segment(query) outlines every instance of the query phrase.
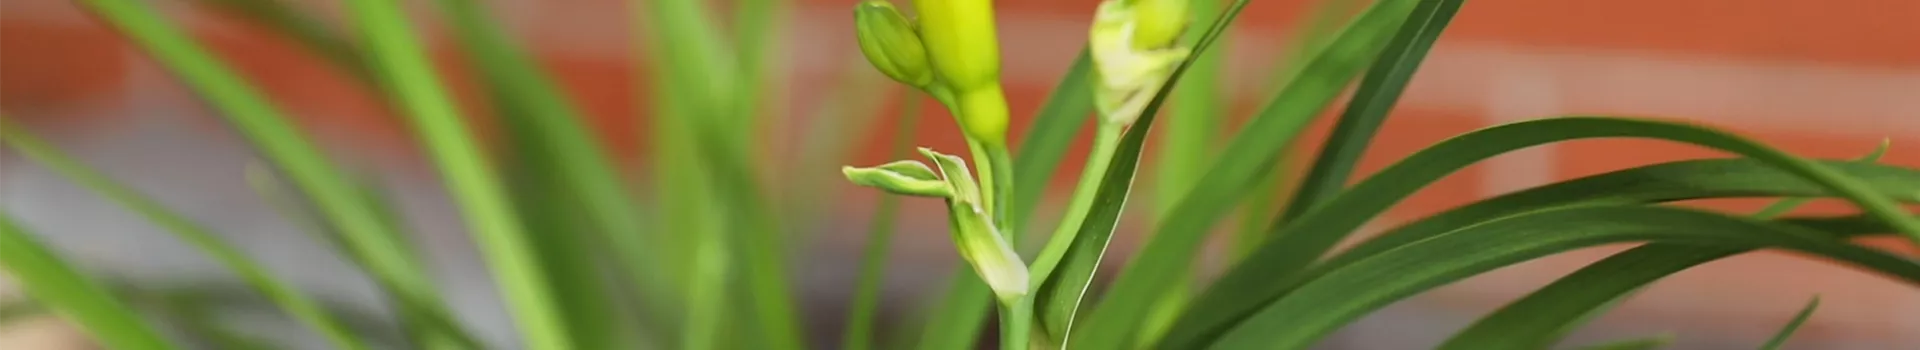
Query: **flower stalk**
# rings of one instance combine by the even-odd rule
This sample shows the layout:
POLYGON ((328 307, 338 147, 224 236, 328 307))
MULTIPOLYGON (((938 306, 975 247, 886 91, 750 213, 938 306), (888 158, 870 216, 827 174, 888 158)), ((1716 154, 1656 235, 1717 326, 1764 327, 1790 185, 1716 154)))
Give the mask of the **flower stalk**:
MULTIPOLYGON (((1021 331, 1004 332, 1003 349, 1025 348, 1031 316, 1027 267, 1007 241, 1016 225, 1010 221, 1007 204, 1013 194, 1011 153, 1006 142, 1009 112, 999 80, 999 54, 991 0, 914 0, 921 18, 910 19, 884 0, 868 0, 855 7, 856 32, 864 55, 875 68, 895 80, 925 92, 948 107, 967 140, 977 172, 969 174, 960 158, 922 150, 944 172, 956 242, 962 254, 994 291, 1000 301, 1003 324, 1021 331)), ((920 195, 939 194, 922 179, 910 182, 879 169, 847 168, 846 173, 854 182, 896 192, 920 195)))

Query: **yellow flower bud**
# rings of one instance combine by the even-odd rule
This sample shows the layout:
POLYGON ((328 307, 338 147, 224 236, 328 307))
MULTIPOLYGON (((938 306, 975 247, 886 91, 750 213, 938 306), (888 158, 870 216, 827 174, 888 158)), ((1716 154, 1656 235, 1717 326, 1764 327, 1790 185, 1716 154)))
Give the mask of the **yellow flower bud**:
POLYGON ((919 14, 921 38, 925 44, 937 78, 949 88, 960 93, 990 85, 998 85, 999 59, 993 8, 990 0, 915 0, 916 8, 919 14))
POLYGON ((869 0, 857 5, 855 11, 856 34, 861 51, 873 66, 892 79, 911 86, 924 89, 932 82, 933 78, 926 55, 926 49, 911 22, 890 3, 883 0, 869 0))
POLYGON ((1174 44, 1184 32, 1190 20, 1188 8, 1189 0, 1135 0, 1132 6, 1134 17, 1134 31, 1132 39, 1133 47, 1141 50, 1162 48, 1174 44))

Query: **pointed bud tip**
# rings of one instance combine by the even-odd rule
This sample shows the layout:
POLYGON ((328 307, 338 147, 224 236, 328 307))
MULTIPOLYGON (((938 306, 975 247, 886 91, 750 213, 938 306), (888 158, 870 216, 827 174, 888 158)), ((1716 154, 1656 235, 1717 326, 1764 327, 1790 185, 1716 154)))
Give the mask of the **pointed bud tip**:
POLYGON ((892 79, 908 85, 923 89, 933 81, 933 73, 928 63, 926 49, 913 22, 890 3, 883 0, 867 0, 855 6, 856 37, 862 52, 873 66, 892 79))

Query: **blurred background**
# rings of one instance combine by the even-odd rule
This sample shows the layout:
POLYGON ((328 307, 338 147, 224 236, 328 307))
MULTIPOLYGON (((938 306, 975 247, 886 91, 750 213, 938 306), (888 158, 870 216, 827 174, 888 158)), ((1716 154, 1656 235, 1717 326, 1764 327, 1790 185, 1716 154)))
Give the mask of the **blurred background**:
MULTIPOLYGON (((1449 136, 1499 123, 1566 114, 1603 114, 1680 118, 1731 129, 1808 157, 1854 158, 1891 139, 1887 163, 1920 167, 1920 0, 1648 0, 1576 1, 1477 0, 1468 2, 1432 53, 1361 165, 1362 175, 1449 136)), ((380 299, 371 284, 298 226, 283 219, 246 185, 245 170, 261 162, 194 95, 132 46, 69 3, 56 0, 4 0, 0 13, 0 110, 75 154, 219 231, 292 280, 329 300, 374 310, 380 299)), ((405 215, 459 314, 492 343, 505 344, 512 330, 488 278, 432 170, 397 119, 340 70, 297 46, 233 18, 180 0, 155 1, 296 117, 346 165, 379 178, 405 215)), ((1673 332, 1679 349, 1740 349, 1756 347, 1815 293, 1825 302, 1790 345, 1807 349, 1920 349, 1920 293, 1884 279, 1784 253, 1763 252, 1707 264, 1662 281, 1576 335, 1574 343, 1673 332)), ((792 0, 774 61, 781 73, 771 93, 764 154, 772 173, 835 178, 838 165, 884 162, 901 90, 864 64, 852 40, 851 0, 792 0), (805 149, 838 147, 844 155, 821 164, 790 160, 805 149), (858 128, 835 131, 833 140, 820 140, 822 126, 858 128)), ((639 175, 646 164, 645 119, 652 111, 644 53, 635 40, 631 3, 617 0, 490 0, 501 18, 581 106, 620 163, 639 175)), ((10 153, 0 152, 0 205, 65 251, 125 281, 150 286, 243 289, 226 271, 140 218, 10 153)), ((1393 306, 1343 331, 1326 349, 1408 349, 1430 346, 1487 311, 1621 247, 1610 247, 1557 256, 1498 271, 1393 306)), ((1506 155, 1454 175, 1395 208, 1374 229, 1480 198, 1538 184, 1653 162, 1719 155, 1687 146, 1646 141, 1598 140, 1558 144, 1506 155)), ((833 187, 782 193, 819 199, 799 250, 793 268, 815 340, 833 340, 845 311, 877 192, 829 181, 833 187)), ((1019 133, 1083 44, 1095 0, 998 0, 1005 82, 1019 133)), ((1225 45, 1232 120, 1242 119, 1271 95, 1271 78, 1311 0, 1260 0, 1248 6, 1225 45)), ((937 292, 956 261, 938 202, 907 200, 886 281, 883 317, 909 318, 937 292)), ((0 334, 0 349, 66 349, 86 346, 78 334, 49 319, 7 326, 0 334)), ((480 103, 471 81, 439 19, 424 10, 413 11, 466 104, 480 103)), ((944 112, 926 103, 917 144, 958 150, 964 142, 944 112)), ((1121 226, 1112 250, 1123 257, 1136 249, 1151 221, 1144 203, 1121 226)), ((1085 154, 1083 142, 1070 152, 1048 193, 1054 211, 1064 201, 1085 154)), ((297 326, 277 323, 261 303, 261 313, 231 315, 238 328, 299 337, 297 326)), ((1330 123, 1320 123, 1293 153, 1309 155, 1330 123)), ((1736 210, 1757 210, 1764 201, 1717 201, 1698 204, 1736 210)), ((1848 213, 1846 205, 1817 202, 1804 213, 1848 213)), ((333 1, 285 0, 335 12, 333 1)), ((1920 255, 1891 237, 1875 244, 1920 255)), ((1138 190, 1142 203, 1160 200, 1138 190)))

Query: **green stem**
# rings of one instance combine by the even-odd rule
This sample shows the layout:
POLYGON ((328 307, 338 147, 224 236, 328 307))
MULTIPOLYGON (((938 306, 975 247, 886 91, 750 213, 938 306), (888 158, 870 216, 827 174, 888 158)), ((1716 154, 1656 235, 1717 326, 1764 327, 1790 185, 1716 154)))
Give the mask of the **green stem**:
POLYGON ((1051 274, 1071 245, 1093 204, 1093 199, 1104 180, 1110 163, 1117 148, 1125 127, 1120 125, 1101 124, 1096 130, 1092 148, 1067 208, 1067 212, 1031 268, 1031 286, 1037 289, 1051 274))
MULTIPOLYGON (((1098 190, 1104 182, 1111 161, 1126 127, 1122 125, 1102 123, 1097 127, 1092 148, 1064 217, 1030 269, 1030 291, 1039 295, 1072 246, 1092 206, 1098 190)), ((1049 335, 1048 342, 1063 347, 1068 340, 1074 313, 1077 313, 1078 298, 1084 290, 1065 291, 1074 294, 1074 301, 1050 300, 1040 307, 1067 309, 1042 313, 1044 333, 1049 335)))
POLYGON ((1032 331, 1033 309, 1033 296, 1029 295, 1012 302, 1000 302, 1001 321, 1000 325, 1001 339, 1000 349, 1007 350, 1019 350, 1028 349, 1030 345, 1030 336, 1032 331))

